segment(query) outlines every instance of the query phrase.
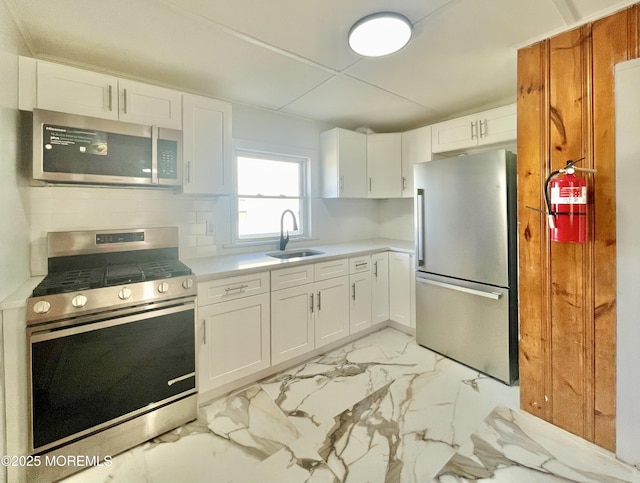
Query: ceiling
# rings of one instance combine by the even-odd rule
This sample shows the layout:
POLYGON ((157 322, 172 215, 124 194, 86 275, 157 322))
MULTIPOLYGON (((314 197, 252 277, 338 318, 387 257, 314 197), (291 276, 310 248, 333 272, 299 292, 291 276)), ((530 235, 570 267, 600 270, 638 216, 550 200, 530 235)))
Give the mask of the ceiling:
POLYGON ((401 131, 470 112, 516 102, 516 49, 628 6, 639 0, 133 0, 5 0, 32 56, 98 69, 235 102, 266 108, 350 129, 366 126, 377 132, 401 131), (380 58, 362 58, 348 48, 346 36, 352 24, 369 13, 392 10, 407 16, 415 26, 411 43, 396 54, 380 58))

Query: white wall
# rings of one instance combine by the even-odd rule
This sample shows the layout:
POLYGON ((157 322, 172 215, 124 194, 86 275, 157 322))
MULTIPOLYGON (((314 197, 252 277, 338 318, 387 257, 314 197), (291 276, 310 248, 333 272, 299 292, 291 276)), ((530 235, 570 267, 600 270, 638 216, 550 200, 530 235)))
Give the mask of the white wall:
POLYGON ((23 53, 25 48, 17 29, 11 18, 4 2, 0 2, 0 173, 0 205, 2 209, 2 217, 0 229, 0 301, 8 295, 29 276, 28 265, 29 246, 28 242, 29 210, 29 202, 26 182, 19 172, 18 152, 19 148, 19 115, 17 108, 18 54, 23 53))
MULTIPOLYGON (((0 232, 0 302, 29 277, 28 261, 29 257, 29 203, 25 181, 20 175, 19 164, 19 115, 17 110, 18 54, 24 53, 25 48, 18 31, 10 16, 4 1, 0 1, 0 174, 0 205, 2 209, 0 232)), ((0 455, 7 455, 7 444, 5 436, 5 397, 4 370, 6 363, 3 350, 5 329, 5 323, 9 323, 0 311, 0 373, 2 377, 0 384, 0 455)), ((6 481, 6 468, 0 468, 0 482, 6 481)))
POLYGON ((413 198, 396 199, 381 200, 379 206, 379 236, 386 238, 408 240, 413 240, 414 235, 413 230, 413 198))
POLYGON ((640 352, 638 346, 640 339, 640 325, 637 320, 640 309, 640 245, 640 216, 638 210, 640 199, 637 180, 640 175, 640 144, 637 139, 640 128, 640 58, 616 65, 616 105, 616 188, 617 308, 617 338, 616 453, 619 458, 633 465, 640 465, 640 406, 638 402, 640 395, 640 352))

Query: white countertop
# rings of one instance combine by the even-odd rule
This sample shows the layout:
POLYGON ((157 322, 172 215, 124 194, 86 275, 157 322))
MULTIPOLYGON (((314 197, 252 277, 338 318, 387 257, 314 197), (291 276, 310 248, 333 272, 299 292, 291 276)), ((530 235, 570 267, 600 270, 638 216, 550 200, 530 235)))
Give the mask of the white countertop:
POLYGON ((291 248, 287 251, 310 249, 324 252, 323 254, 291 259, 280 259, 268 256, 265 252, 230 255, 184 260, 182 261, 190 267, 196 276, 198 281, 204 281, 247 273, 253 273, 304 264, 385 251, 389 250, 408 253, 414 253, 414 246, 413 241, 386 239, 370 239, 351 242, 320 245, 316 245, 309 247, 291 248))
MULTIPOLYGON (((291 248, 288 250, 311 249, 325 252, 320 255, 285 260, 271 257, 264 252, 250 253, 183 260, 183 262, 191 268, 198 281, 204 281, 247 273, 252 273, 339 258, 355 256, 389 250, 408 253, 414 253, 414 246, 413 241, 386 239, 380 239, 364 240, 342 243, 319 245, 308 247, 291 248)), ((21 285, 9 296, 0 303, 0 310, 18 309, 26 306, 26 301, 43 276, 31 277, 21 285)))

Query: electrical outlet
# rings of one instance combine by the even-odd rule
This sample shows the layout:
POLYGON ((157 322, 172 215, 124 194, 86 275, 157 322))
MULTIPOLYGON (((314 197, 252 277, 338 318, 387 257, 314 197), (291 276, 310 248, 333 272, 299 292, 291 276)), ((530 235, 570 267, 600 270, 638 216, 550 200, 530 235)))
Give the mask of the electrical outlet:
POLYGON ((215 231, 215 225, 213 221, 211 220, 207 220, 206 223, 206 235, 209 236, 215 236, 216 232, 215 231))

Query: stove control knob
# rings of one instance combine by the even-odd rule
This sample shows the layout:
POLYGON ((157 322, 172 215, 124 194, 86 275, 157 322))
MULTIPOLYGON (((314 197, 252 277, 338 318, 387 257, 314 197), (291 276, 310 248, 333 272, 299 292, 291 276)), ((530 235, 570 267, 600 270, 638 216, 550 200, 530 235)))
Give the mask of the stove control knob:
POLYGON ((84 307, 86 305, 87 301, 87 297, 81 294, 77 295, 73 298, 71 304, 72 302, 73 307, 80 308, 84 307))
POLYGON ((158 287, 158 292, 163 293, 163 294, 168 292, 169 290, 169 284, 166 282, 162 282, 158 287))
POLYGON ((43 314, 47 313, 50 309, 51 305, 48 301, 44 300, 43 300, 36 302, 33 307, 33 311, 38 314, 43 314))
POLYGON ((131 290, 127 287, 124 287, 119 291, 118 296, 121 300, 126 300, 130 298, 132 294, 131 290))
POLYGON ((188 289, 192 288, 194 283, 192 278, 188 278, 183 281, 183 288, 188 289))

